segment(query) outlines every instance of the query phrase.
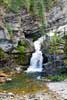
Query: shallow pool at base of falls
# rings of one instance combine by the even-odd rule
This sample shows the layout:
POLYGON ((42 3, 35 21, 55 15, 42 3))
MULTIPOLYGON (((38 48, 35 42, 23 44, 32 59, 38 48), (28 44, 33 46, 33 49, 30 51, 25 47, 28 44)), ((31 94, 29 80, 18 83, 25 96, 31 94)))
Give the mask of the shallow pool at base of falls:
POLYGON ((31 93, 43 90, 47 91, 48 89, 45 83, 46 82, 43 82, 39 80, 35 79, 37 78, 37 74, 31 73, 30 74, 22 73, 23 74, 18 74, 14 75, 12 81, 10 82, 5 83, 1 84, 0 85, 0 92, 5 92, 3 91, 10 92, 18 94, 22 94, 31 93))

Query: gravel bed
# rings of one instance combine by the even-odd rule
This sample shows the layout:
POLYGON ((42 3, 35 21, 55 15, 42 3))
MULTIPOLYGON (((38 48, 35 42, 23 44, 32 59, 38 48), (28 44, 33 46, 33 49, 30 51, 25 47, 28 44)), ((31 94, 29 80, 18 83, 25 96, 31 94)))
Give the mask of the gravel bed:
POLYGON ((58 95, 51 92, 50 91, 46 93, 44 91, 40 91, 34 94, 31 94, 21 95, 10 93, 0 93, 0 100, 64 100, 58 96, 58 95))
POLYGON ((49 82, 47 85, 51 91, 53 91, 59 94, 63 99, 63 100, 67 100, 67 80, 60 82, 49 82))

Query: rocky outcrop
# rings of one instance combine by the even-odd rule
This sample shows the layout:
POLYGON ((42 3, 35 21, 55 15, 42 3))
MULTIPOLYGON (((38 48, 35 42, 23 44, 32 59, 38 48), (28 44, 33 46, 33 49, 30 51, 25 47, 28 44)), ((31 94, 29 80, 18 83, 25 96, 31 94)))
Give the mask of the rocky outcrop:
MULTIPOLYGON (((58 0, 58 1, 56 5, 54 5, 54 7, 52 8, 49 13, 47 13, 47 23, 49 28, 52 28, 53 29, 53 28, 58 28, 58 27, 63 25, 67 23, 67 18, 66 17, 67 17, 67 13, 66 13, 67 12, 67 6, 66 6, 67 5, 67 0, 58 0), (52 28, 52 27, 54 27, 52 28)), ((49 30, 50 30, 50 29, 49 30)))
POLYGON ((25 53, 30 53, 34 52, 34 45, 32 41, 28 39, 24 38, 26 39, 22 38, 21 41, 23 44, 25 48, 25 53))
MULTIPOLYGON (((20 66, 18 65, 23 65, 21 66, 26 65, 26 66, 29 65, 31 56, 32 54, 33 51, 34 53, 34 49, 33 42, 27 39, 23 38, 22 40, 21 38, 21 44, 17 44, 21 46, 17 48, 17 47, 12 49, 9 53, 8 51, 7 54, 2 51, 4 50, 0 50, 0 68, 7 67, 14 68, 18 66, 16 65, 20 66), (23 53, 21 49, 21 47, 23 49, 23 53), (18 48, 19 48, 19 49, 18 50, 18 48)), ((23 69, 25 69, 24 67, 23 69)))
POLYGON ((53 75, 58 75, 64 72, 62 71, 66 68, 64 64, 63 60, 57 60, 51 63, 52 62, 49 62, 44 64, 43 67, 46 75, 50 76, 53 75))
POLYGON ((5 15, 5 11, 4 7, 0 5, 0 39, 5 39, 5 38, 9 39, 9 35, 7 30, 4 25, 3 20, 5 15))
POLYGON ((34 53, 34 47, 33 42, 27 39, 21 39, 21 40, 18 44, 20 47, 17 48, 22 48, 22 46, 24 46, 24 50, 22 51, 19 49, 15 49, 17 50, 12 51, 12 54, 18 54, 16 58, 17 63, 20 65, 28 65, 30 62, 30 58, 32 54, 33 51, 34 53))
POLYGON ((3 21, 8 31, 9 32, 13 34, 12 37, 13 40, 20 39, 20 37, 23 38, 21 37, 25 37, 23 31, 22 27, 21 26, 21 16, 19 15, 13 14, 15 13, 9 12, 11 13, 6 13, 6 14, 3 21))
POLYGON ((37 18, 32 17, 29 13, 24 13, 26 14, 22 14, 21 18, 23 31, 25 35, 27 38, 31 38, 36 39, 37 38, 41 36, 39 27, 38 22, 36 19, 37 18), (35 38, 35 37, 36 37, 36 38, 35 38))
MULTIPOLYGON (((39 19, 36 15, 35 17, 31 16, 31 14, 27 12, 27 11, 26 9, 22 9, 18 14, 11 12, 5 12, 3 17, 2 19, 0 15, 0 17, 1 21, 5 24, 6 24, 7 29, 9 25, 9 28, 10 26, 13 34, 13 39, 19 38, 22 37, 33 38, 35 40, 41 36, 40 30, 40 26, 39 26, 40 24, 39 19)), ((61 25, 63 25, 67 23, 67 17, 66 19, 67 14, 66 11, 67 13, 67 8, 66 4, 67 6, 67 1, 65 0, 58 0, 58 1, 54 7, 48 12, 46 12, 46 14, 47 26, 46 31, 48 31, 55 28, 55 29, 61 25)), ((1 10, 0 12, 2 13, 3 11, 1 10)))
MULTIPOLYGON (((35 31, 36 29, 37 24, 35 27, 35 25, 32 18, 26 11, 27 10, 21 10, 23 11, 19 14, 16 14, 12 12, 7 12, 6 14, 2 20, 3 24, 4 22, 5 27, 8 31, 9 34, 10 32, 10 37, 9 37, 12 41, 13 39, 13 42, 18 44, 18 41, 21 40, 24 44, 25 49, 24 47, 25 50, 23 55, 22 53, 22 55, 20 54, 19 53, 16 49, 12 49, 12 54, 16 54, 14 55, 18 54, 19 55, 18 57, 17 55, 17 60, 18 64, 26 65, 29 64, 31 55, 34 50, 33 43, 29 40, 25 38, 26 34, 28 34, 28 30, 31 30, 30 33, 31 33, 32 29, 32 27, 35 31), (21 58, 20 55, 22 56, 21 58)), ((8 64, 10 67, 11 62, 9 59, 8 64)), ((7 35, 6 32, 5 35, 7 35)), ((16 44, 15 48, 17 46, 16 44)))
POLYGON ((16 37, 17 38, 17 37, 20 38, 21 37, 33 38, 34 35, 34 39, 37 36, 38 37, 42 36, 40 35, 39 25, 38 25, 38 22, 36 20, 34 20, 34 18, 26 11, 26 9, 24 9, 20 12, 20 14, 17 15, 17 14, 10 12, 10 13, 6 13, 5 17, 5 16, 3 21, 7 25, 7 28, 8 28, 8 25, 11 29, 14 34, 14 38, 16 37), (37 34, 37 33, 39 33, 37 34), (39 34, 39 35, 38 35, 39 34))
MULTIPOLYGON (((36 15, 35 17, 31 16, 32 15, 28 13, 26 9, 22 9, 18 14, 11 12, 6 12, 6 13, 3 18, 0 19, 2 19, 4 24, 6 24, 7 29, 9 25, 10 29, 11 28, 13 35, 12 39, 13 38, 14 39, 22 37, 33 38, 33 40, 35 40, 41 36, 40 30, 40 26, 39 26, 40 24, 39 19, 36 15)), ((49 30, 58 28, 58 27, 67 23, 67 17, 66 19, 67 13, 66 15, 67 10, 66 3, 67 5, 67 1, 65 0, 58 0, 57 4, 55 5, 54 6, 49 12, 46 12, 46 14, 47 26, 46 31, 50 31, 49 30)))
POLYGON ((9 35, 7 30, 1 23, 0 28, 0 39, 9 39, 9 35))

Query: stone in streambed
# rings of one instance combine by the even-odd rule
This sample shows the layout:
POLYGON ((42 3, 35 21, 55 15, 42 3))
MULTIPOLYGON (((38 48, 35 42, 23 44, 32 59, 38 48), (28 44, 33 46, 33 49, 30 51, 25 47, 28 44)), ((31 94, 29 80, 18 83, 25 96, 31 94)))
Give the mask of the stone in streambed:
POLYGON ((1 73, 0 76, 0 83, 3 83, 7 82, 12 81, 12 79, 7 77, 9 76, 8 75, 4 73, 1 73))

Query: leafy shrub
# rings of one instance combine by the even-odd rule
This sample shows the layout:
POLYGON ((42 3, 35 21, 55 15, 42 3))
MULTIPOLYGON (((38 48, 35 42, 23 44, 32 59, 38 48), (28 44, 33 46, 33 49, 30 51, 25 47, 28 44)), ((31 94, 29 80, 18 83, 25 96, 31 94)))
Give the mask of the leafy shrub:
POLYGON ((23 54, 25 50, 25 47, 24 46, 20 46, 16 49, 22 54, 23 54))
POLYGON ((48 79, 50 79, 52 81, 61 81, 65 79, 67 79, 67 75, 65 74, 61 74, 61 75, 49 76, 48 75, 48 79))
POLYGON ((25 42, 20 40, 18 43, 17 49, 22 55, 25 51, 26 46, 25 42))

